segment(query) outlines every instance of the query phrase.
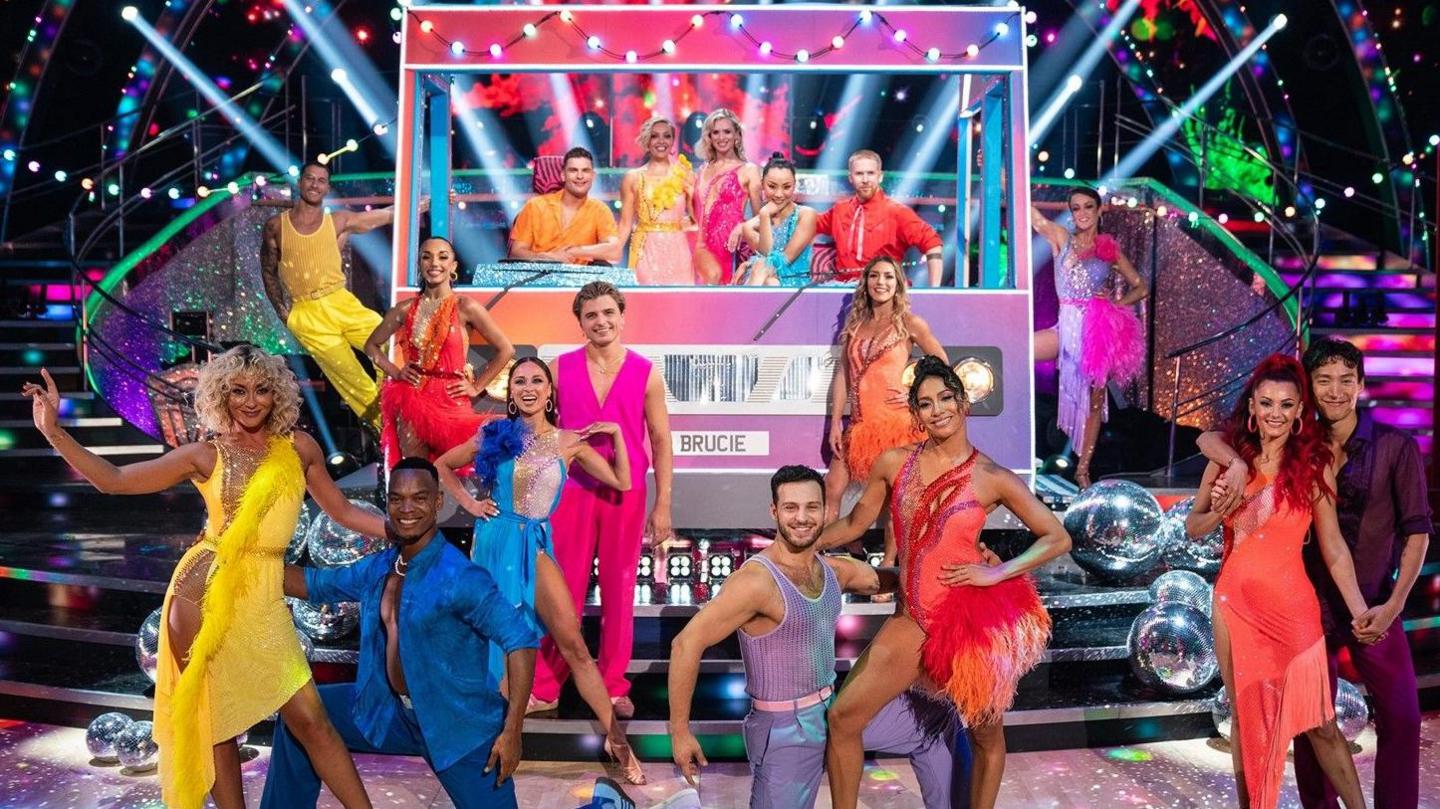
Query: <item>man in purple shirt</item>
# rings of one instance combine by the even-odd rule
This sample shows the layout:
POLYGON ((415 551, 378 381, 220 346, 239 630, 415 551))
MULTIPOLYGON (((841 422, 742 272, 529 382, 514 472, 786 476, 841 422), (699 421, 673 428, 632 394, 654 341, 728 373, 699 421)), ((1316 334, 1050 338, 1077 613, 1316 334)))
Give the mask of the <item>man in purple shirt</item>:
MULTIPOLYGON (((1322 419, 1328 426, 1338 474, 1337 510, 1341 530, 1353 557, 1358 584, 1373 616, 1364 629, 1352 635, 1348 622, 1334 618, 1349 615, 1312 542, 1307 547, 1307 567, 1316 589, 1328 643, 1331 688, 1334 693, 1340 649, 1346 649, 1374 704, 1378 745, 1376 761, 1375 806, 1379 809, 1412 809, 1418 805, 1420 713, 1413 662, 1400 615, 1423 562, 1432 525, 1421 453, 1414 439, 1402 431, 1376 422, 1369 413, 1356 410, 1364 379, 1363 355, 1357 347, 1343 340, 1327 339, 1313 343, 1303 358, 1322 419)), ((1296 773, 1302 804, 1308 809, 1338 807, 1338 799, 1318 765, 1311 747, 1303 735, 1295 740, 1296 773)), ((1199 443, 1207 458, 1227 467, 1215 505, 1222 513, 1242 496, 1248 468, 1217 432, 1203 434, 1199 443)))

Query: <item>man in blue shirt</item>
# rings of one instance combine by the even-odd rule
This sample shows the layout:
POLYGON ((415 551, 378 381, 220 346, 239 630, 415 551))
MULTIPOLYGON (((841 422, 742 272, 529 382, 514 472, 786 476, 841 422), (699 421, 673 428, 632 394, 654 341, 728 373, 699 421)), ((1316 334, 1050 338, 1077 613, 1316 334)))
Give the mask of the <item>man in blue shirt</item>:
MULTIPOLYGON (((457 807, 516 807, 512 775, 520 762, 522 721, 533 680, 538 634, 500 595, 491 576, 438 535, 436 517, 442 499, 435 467, 423 459, 406 457, 392 470, 388 491, 389 528, 394 546, 349 566, 333 568, 285 568, 285 594, 318 603, 359 602, 361 634, 357 682, 322 686, 318 690, 332 724, 351 751, 423 756, 457 807), (510 704, 487 683, 488 645, 494 642, 505 651, 510 704)), ((277 727, 261 809, 286 809, 317 804, 321 781, 304 749, 280 722, 277 727)))

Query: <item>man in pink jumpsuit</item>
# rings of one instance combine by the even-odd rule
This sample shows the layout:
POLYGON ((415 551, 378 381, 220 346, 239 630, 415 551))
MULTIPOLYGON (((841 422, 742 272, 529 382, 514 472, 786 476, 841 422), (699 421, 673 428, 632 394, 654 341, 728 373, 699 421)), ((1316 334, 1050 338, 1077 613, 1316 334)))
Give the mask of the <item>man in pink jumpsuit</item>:
MULTIPOLYGON (((560 355, 555 362, 559 427, 576 431, 599 420, 619 423, 629 456, 633 485, 629 492, 618 492, 599 483, 573 464, 553 519, 556 560, 564 573, 577 609, 583 609, 593 559, 597 557, 601 606, 601 634, 598 665, 619 718, 629 718, 635 713, 625 673, 632 655, 634 590, 643 535, 656 545, 672 537, 671 496, 673 460, 663 378, 650 361, 621 344, 625 306, 624 295, 608 282, 596 281, 585 285, 576 295, 572 309, 587 340, 582 348, 560 355), (652 458, 647 452, 647 441, 653 453, 656 487, 654 506, 646 519, 647 488, 646 477, 652 458)), ((569 671, 553 642, 547 637, 540 651, 530 711, 552 710, 569 671)), ((596 450, 609 458, 613 445, 609 440, 592 442, 596 450)))

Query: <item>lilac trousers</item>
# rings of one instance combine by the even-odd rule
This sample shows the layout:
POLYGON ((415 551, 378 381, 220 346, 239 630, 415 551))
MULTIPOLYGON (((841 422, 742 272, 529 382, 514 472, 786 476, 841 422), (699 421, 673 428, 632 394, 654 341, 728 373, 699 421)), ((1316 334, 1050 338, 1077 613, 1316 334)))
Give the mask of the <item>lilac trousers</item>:
MULTIPOLYGON (((1331 692, 1335 692, 1340 648, 1347 648, 1373 705, 1378 740, 1375 767, 1374 806, 1378 809, 1415 809, 1418 803, 1420 729, 1420 711, 1413 661, 1405 633, 1398 619, 1385 639, 1368 646, 1352 638, 1339 642, 1332 638, 1328 643, 1331 692)), ((1302 805, 1308 809, 1339 809, 1338 797, 1320 768, 1308 739, 1303 734, 1295 739, 1295 769, 1302 805)))
MULTIPOLYGON (((827 732, 826 713, 828 702, 795 711, 768 712, 752 710, 743 723, 743 734, 753 779, 749 809, 811 809, 815 803, 823 773, 827 732)), ((939 736, 927 734, 911 709, 908 698, 902 695, 885 706, 867 726, 863 735, 864 748, 869 751, 908 756, 920 786, 926 809, 951 809, 952 792, 963 801, 969 797, 964 788, 952 790, 952 779, 956 778, 951 743, 965 744, 963 732, 939 736)))

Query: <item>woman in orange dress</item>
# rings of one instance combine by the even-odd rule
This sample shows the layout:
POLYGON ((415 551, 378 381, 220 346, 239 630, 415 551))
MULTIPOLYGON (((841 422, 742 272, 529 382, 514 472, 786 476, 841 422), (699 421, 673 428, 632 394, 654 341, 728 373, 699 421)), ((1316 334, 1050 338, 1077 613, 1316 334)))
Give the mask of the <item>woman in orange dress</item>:
POLYGON ((479 302, 455 294, 451 286, 457 275, 458 261, 452 244, 444 237, 433 237, 420 244, 419 267, 424 287, 420 296, 394 305, 366 341, 365 354, 388 376, 381 389, 382 446, 388 469, 404 457, 424 457, 433 461, 452 447, 469 442, 490 417, 474 411, 470 400, 482 394, 487 384, 504 369, 515 353, 512 345, 479 302), (467 361, 472 328, 496 351, 478 377, 473 375, 467 361), (385 345, 395 336, 394 361, 386 356, 385 345))
MULTIPOLYGON (((870 477, 873 462, 884 451, 921 440, 925 436, 909 410, 903 374, 915 347, 944 361, 946 353, 924 319, 910 311, 906 279, 895 260, 882 256, 872 259, 861 274, 840 338, 841 350, 832 380, 829 443, 832 455, 826 477, 826 521, 833 521, 838 515, 844 490, 853 482, 862 486, 870 477), (848 403, 849 425, 841 419, 848 403)), ((895 544, 887 523, 884 566, 895 565, 895 544)))
POLYGON ((1013 701, 1018 680, 1041 659, 1050 634, 1050 621, 1027 572, 1068 551, 1071 539, 1050 510, 1037 500, 1020 477, 993 462, 970 443, 965 424, 970 409, 962 382, 945 361, 929 355, 919 361, 908 396, 909 408, 926 433, 922 442, 885 451, 876 461, 864 493, 850 515, 826 526, 820 540, 822 549, 853 541, 877 518, 888 497, 899 548, 901 606, 885 623, 850 672, 828 714, 827 766, 833 804, 838 809, 855 808, 863 764, 863 729, 885 704, 914 686, 925 685, 953 704, 968 729, 974 757, 969 806, 994 807, 1004 769, 1005 749, 1002 717, 1013 701), (978 542, 988 512, 1004 504, 1038 538, 1027 550, 1003 564, 978 542))
POLYGON ((1332 458, 1304 370, 1295 358, 1276 354, 1264 360, 1251 377, 1227 424, 1227 442, 1249 463, 1251 474, 1243 499, 1226 514, 1211 510, 1213 488, 1222 469, 1212 462, 1207 467, 1186 527, 1191 537, 1203 536, 1223 524, 1225 539, 1223 563, 1215 588, 1213 614, 1216 650, 1226 691, 1234 708, 1231 749, 1240 807, 1270 809, 1277 805, 1290 741, 1305 732, 1327 777, 1349 809, 1365 805, 1347 742, 1336 727, 1319 605, 1303 563, 1302 550, 1312 523, 1325 561, 1358 627, 1371 619, 1356 582, 1351 556, 1338 527, 1334 502, 1336 487, 1332 458))

